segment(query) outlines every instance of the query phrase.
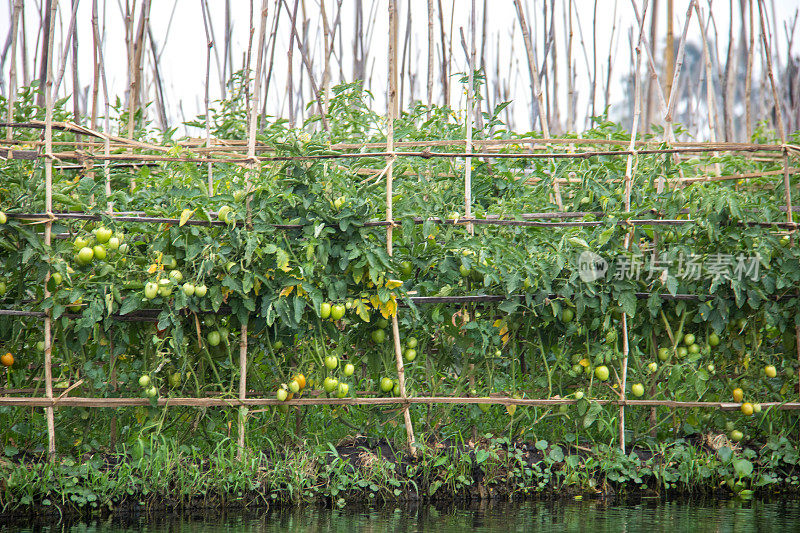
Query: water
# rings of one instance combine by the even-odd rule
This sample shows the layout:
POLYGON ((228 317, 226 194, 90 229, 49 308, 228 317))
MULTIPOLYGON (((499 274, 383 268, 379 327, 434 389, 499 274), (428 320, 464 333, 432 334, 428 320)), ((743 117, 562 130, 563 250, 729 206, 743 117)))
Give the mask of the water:
POLYGON ((346 507, 340 510, 317 507, 307 507, 259 513, 231 513, 213 516, 206 515, 117 517, 106 520, 35 526, 0 526, 0 531, 102 533, 148 532, 193 533, 307 532, 312 533, 334 532, 361 533, 408 532, 464 533, 468 531, 483 532, 576 532, 580 531, 625 533, 643 531, 648 533, 800 531, 800 501, 739 501, 663 502, 655 500, 644 500, 639 503, 622 504, 599 501, 570 501, 505 503, 489 502, 480 504, 441 506, 426 504, 415 506, 386 506, 378 508, 346 507))

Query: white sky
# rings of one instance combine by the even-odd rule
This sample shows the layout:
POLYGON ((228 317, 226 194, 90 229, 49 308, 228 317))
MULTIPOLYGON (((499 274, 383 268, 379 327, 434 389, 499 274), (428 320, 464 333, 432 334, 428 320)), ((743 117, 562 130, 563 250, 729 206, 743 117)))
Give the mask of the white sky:
MULTIPOLYGON (((150 21, 159 52, 168 112, 173 123, 202 113, 205 86, 206 42, 200 0, 153 0, 150 21)), ((517 129, 524 130, 530 126, 530 91, 525 52, 513 0, 489 0, 486 52, 489 85, 499 78, 509 83, 517 129), (499 77, 494 70, 499 56, 499 77)), ((599 75, 604 84, 610 45, 613 65, 610 99, 612 105, 624 97, 623 77, 632 71, 629 32, 637 32, 631 0, 598 0, 595 38, 599 75)), ((110 95, 123 97, 127 82, 125 36, 121 7, 125 0, 99 0, 110 95)), ((365 18, 374 10, 374 22, 364 20, 370 38, 367 69, 377 110, 385 109, 388 28, 387 2, 363 0, 365 18)), ((578 118, 587 117, 591 92, 592 35, 594 0, 575 0, 573 54, 579 99, 578 118), (583 31, 583 46, 577 23, 583 31)), ((398 0, 401 47, 410 8, 411 16, 410 59, 417 76, 414 96, 424 99, 427 70, 427 0, 398 0)), ((289 16, 285 10, 281 15, 267 112, 273 115, 287 116, 286 66, 289 41, 289 16)), ((447 33, 452 25, 453 73, 466 71, 466 58, 460 42, 461 27, 469 42, 470 1, 465 0, 442 0, 447 33)), ((92 0, 80 0, 77 21, 79 48, 79 79, 83 88, 92 82, 91 13, 92 0)), ((232 47, 235 70, 241 67, 248 42, 250 1, 231 0, 233 27, 232 47)), ((315 50, 313 74, 318 84, 322 74, 320 0, 302 0, 299 19, 303 18, 303 4, 309 21, 309 47, 315 50)), ((557 2, 555 17, 555 44, 558 61, 559 102, 566 101, 566 35, 564 11, 567 2, 557 2)), ((800 0, 767 1, 769 18, 777 18, 779 35, 774 37, 782 61, 786 59, 784 22, 790 23, 800 5, 800 0)), ((351 81, 355 0, 342 0, 342 31, 345 81, 351 81)), ((540 63, 544 44, 542 18, 543 0, 525 0, 540 63)), ((724 57, 730 13, 729 1, 714 0, 713 11, 724 57)), ((220 61, 223 53, 224 0, 208 0, 220 61)), ((69 21, 71 0, 60 0, 57 25, 55 71, 60 67, 62 35, 69 21)), ((25 0, 27 38, 33 39, 39 26, 36 0, 25 0)), ((676 43, 681 33, 689 0, 676 0, 674 7, 676 43)), ((212 53, 210 93, 212 100, 220 96, 218 69, 212 53)), ((10 1, 0 14, 0 38, 5 39, 10 25, 10 1)), ((661 46, 666 26, 666 0, 658 1, 661 46)), ((461 107, 465 102, 455 77, 451 105, 461 107)), ((689 31, 689 40, 700 43, 700 27, 694 15, 689 31)), ((268 0, 268 32, 281 2, 268 0)), ((740 0, 734 0, 734 35, 738 37, 741 15, 738 9, 740 0)), ((434 25, 437 49, 435 79, 439 77, 439 20, 434 25)), ((296 49, 293 62, 295 83, 303 67, 296 49)), ((322 0, 332 22, 337 0, 322 0)), ((484 0, 477 0, 478 35, 482 23, 484 0)), ((69 67, 61 89, 62 96, 72 85, 69 67)), ((598 88, 597 111, 603 108, 602 88, 598 88)), ((434 89, 434 102, 441 102, 441 90, 437 84, 434 89)), ((8 77, 8 61, 3 67, 4 93, 8 77)), ((709 0, 699 1, 704 14, 709 11, 709 0)), ((145 69, 150 80, 151 57, 148 53, 145 69)), ((407 78, 403 103, 409 102, 410 94, 407 78)), ((36 42, 27 42, 29 62, 36 42)), ((333 71, 333 83, 339 82, 338 65, 333 71)), ((333 62, 338 64, 338 42, 333 62)), ((254 0, 257 14, 261 0, 254 0)), ((285 0, 289 10, 295 1, 285 0)), ((644 1, 635 0, 641 11, 644 1)), ((561 103, 562 118, 566 110, 561 103)), ((308 79, 303 88, 308 91, 308 79)))

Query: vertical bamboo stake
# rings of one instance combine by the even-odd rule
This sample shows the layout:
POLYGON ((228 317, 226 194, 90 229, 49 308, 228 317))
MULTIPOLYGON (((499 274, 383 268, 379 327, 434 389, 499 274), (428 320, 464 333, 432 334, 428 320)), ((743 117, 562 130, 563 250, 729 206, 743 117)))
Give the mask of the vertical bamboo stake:
MULTIPOLYGON (((476 51, 475 46, 475 19, 476 13, 475 4, 475 0, 471 1, 470 29, 471 41, 468 69, 469 69, 468 76, 467 101, 465 117, 466 127, 465 154, 469 154, 473 153, 473 146, 472 142, 473 130, 474 71, 476 51)), ((465 155, 465 218, 471 219, 472 215, 471 209, 472 199, 471 187, 472 175, 472 157, 469 155, 465 155)), ((474 228, 472 223, 468 222, 467 229, 470 234, 473 234, 474 228)))
MULTIPOLYGON (((394 151, 394 120, 397 108, 397 9, 396 0, 389 0, 388 12, 389 16, 389 35, 388 52, 389 74, 389 88, 387 102, 387 150, 386 199, 386 217, 388 222, 393 222, 392 203, 392 195, 394 151)), ((414 431, 411 420, 405 384, 404 367, 397 315, 396 311, 392 316, 392 328, 396 362, 396 366, 401 397, 405 403, 403 405, 403 413, 409 448, 412 455, 416 455, 414 431)), ((387 253, 391 256, 393 252, 392 241, 393 227, 391 223, 387 227, 387 253)))
MULTIPOLYGON (((266 26, 268 11, 267 0, 262 0, 261 19, 257 52, 256 69, 254 80, 254 88, 251 96, 249 113, 248 136, 248 169, 246 175, 247 209, 246 226, 249 230, 252 224, 251 203, 252 199, 251 190, 251 180, 255 172, 256 164, 255 154, 256 126, 258 115, 258 107, 265 42, 266 26)), ((240 373, 239 386, 239 400, 246 400, 248 347, 247 340, 248 322, 241 324, 241 331, 239 348, 239 369, 240 373)), ((242 405, 239 409, 238 432, 238 457, 242 458, 244 450, 245 438, 245 423, 248 409, 242 405)))
POLYGON ((567 118, 566 131, 571 132, 574 130, 574 95, 575 97, 573 74, 572 63, 573 23, 572 6, 573 8, 573 0, 568 0, 568 30, 567 53, 567 63, 566 67, 567 79, 567 92, 568 96, 567 107, 567 118))
MULTIPOLYGON (((46 79, 44 91, 45 97, 45 209, 49 219, 45 225, 44 238, 44 244, 46 248, 50 247, 52 238, 53 200, 52 172, 53 160, 52 147, 53 95, 51 90, 53 82, 53 72, 52 63, 54 32, 49 31, 47 44, 46 79)), ((44 357, 45 389, 46 399, 53 400, 52 375, 52 326, 50 310, 47 309, 44 320, 44 336, 45 348, 44 357)), ((48 453, 51 461, 55 459, 55 443, 54 406, 45 407, 48 436, 48 453)), ((50 298, 50 292, 47 286, 50 278, 50 269, 48 268, 44 285, 44 299, 50 298)), ((52 0, 49 16, 51 21, 55 19, 58 1, 52 0)))
MULTIPOLYGON (((12 43, 11 46, 11 55, 9 79, 8 104, 7 109, 7 122, 13 122, 14 111, 13 110, 17 89, 17 80, 16 67, 17 57, 18 27, 19 19, 22 8, 22 0, 14 0, 11 28, 12 43)), ((13 128, 9 126, 6 131, 6 139, 11 141, 13 128)))
POLYGON ((426 113, 426 119, 430 119, 431 108, 432 104, 433 84, 434 52, 434 13, 433 0, 427 0, 428 16, 428 50, 427 73, 427 105, 428 109, 426 113))
POLYGON ((752 107, 751 95, 752 87, 752 77, 754 50, 755 46, 754 38, 754 17, 752 0, 748 0, 749 28, 749 42, 746 72, 745 87, 745 108, 746 114, 747 142, 751 142, 753 134, 752 107))
MULTIPOLYGON (((648 78, 644 107, 645 111, 644 131, 649 133, 651 125, 653 112, 654 97, 653 93, 655 89, 654 78, 654 73, 651 74, 648 78)), ((653 43, 657 42, 658 17, 658 0, 653 0, 651 12, 650 31, 650 42, 653 43)))
MULTIPOLYGON (((522 33, 529 65, 529 72, 534 102, 538 109, 538 113, 543 137, 548 140, 550 137, 549 125, 545 115, 542 91, 538 74, 538 67, 530 33, 525 17, 523 8, 520 0, 514 0, 522 33)), ((560 210, 564 210, 558 182, 554 179, 553 184, 553 190, 556 202, 560 210)))
MULTIPOLYGON (((625 210, 631 212, 631 201, 632 179, 636 157, 635 153, 637 136, 641 111, 641 97, 640 74, 642 37, 644 33, 644 17, 639 27, 639 39, 635 49, 636 55, 634 78, 634 104, 630 143, 628 149, 631 153, 627 156, 625 180, 625 210)), ((623 343, 622 352, 623 357, 622 366, 622 373, 620 389, 619 424, 619 439, 621 450, 625 452, 625 403, 627 391, 627 377, 629 350, 629 343, 627 319, 627 313, 622 313, 622 339, 623 343)), ((630 248, 633 235, 633 228, 625 235, 624 244, 626 250, 630 248)))
MULTIPOLYGON (((206 78, 204 98, 205 114, 206 147, 210 148, 211 144, 210 131, 209 103, 210 99, 209 95, 210 73, 211 50, 214 45, 214 42, 210 33, 208 4, 206 0, 201 4, 205 33, 207 42, 206 65, 206 78)), ((207 165, 207 181, 208 197, 214 196, 213 166, 210 162, 207 165)))
MULTIPOLYGON (((767 34, 768 28, 765 22, 763 0, 758 0, 759 15, 761 27, 761 38, 767 65, 767 72, 770 83, 775 109, 776 119, 783 146, 783 176, 785 201, 787 222, 792 223, 793 219, 791 195, 791 186, 788 161, 788 149, 786 146, 786 134, 783 121, 782 112, 782 104, 775 80, 772 61, 770 44, 767 38, 767 34)), ((798 362, 800 362, 800 326, 796 326, 795 331, 798 362)), ((800 397, 800 380, 798 383, 798 394, 800 397)))
MULTIPOLYGON (((712 68, 705 24, 698 4, 696 2, 694 5, 701 31, 701 37, 703 48, 703 57, 705 69, 706 83, 706 103, 708 111, 710 134, 710 141, 713 143, 717 141, 716 131, 718 122, 718 116, 716 104, 716 97, 713 82, 712 68)), ((721 167, 718 161, 715 165, 715 172, 717 176, 721 175, 721 167)), ((714 157, 719 157, 719 152, 714 152, 714 157)))
POLYGON ((666 0, 667 4, 667 24, 666 43, 664 55, 665 73, 665 79, 667 84, 665 88, 665 92, 667 99, 671 98, 672 94, 674 66, 674 23, 673 0, 666 0))

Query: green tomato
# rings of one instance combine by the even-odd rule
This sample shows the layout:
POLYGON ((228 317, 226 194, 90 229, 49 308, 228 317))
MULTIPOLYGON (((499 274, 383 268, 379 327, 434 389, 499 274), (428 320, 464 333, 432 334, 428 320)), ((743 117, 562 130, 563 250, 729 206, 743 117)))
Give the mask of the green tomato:
POLYGON ((94 253, 93 249, 87 246, 83 246, 79 251, 77 255, 77 262, 81 265, 87 265, 91 262, 94 257, 94 253))
POLYGON ((187 282, 183 285, 182 289, 184 293, 187 297, 190 297, 194 295, 196 291, 196 287, 191 283, 187 282))
POLYGON ((289 383, 288 387, 291 392, 295 394, 299 392, 300 388, 299 382, 294 379, 289 383))
POLYGON ((609 377, 609 371, 608 367, 604 365, 601 365, 595 368, 595 375, 598 379, 602 381, 606 381, 609 377))
POLYGON ((158 395, 158 391, 154 386, 150 386, 145 392, 145 393, 148 397, 153 398, 157 396, 158 395))
POLYGON ((385 331, 382 329, 376 329, 371 332, 371 339, 377 344, 381 344, 385 341, 386 337, 385 331))
POLYGON ((333 392, 338 386, 338 380, 334 378, 330 377, 326 377, 323 382, 323 388, 325 392, 329 394, 333 392))
POLYGON ((404 351, 403 355, 405 359, 409 362, 413 362, 417 355, 416 349, 408 348, 404 351))
POLYGON ((708 344, 713 347, 717 347, 720 343, 720 339, 718 335, 714 332, 713 332, 709 334, 708 339, 708 344))
POLYGON ((653 362, 652 362, 650 363, 649 363, 647 368, 651 373, 655 373, 657 371, 658 367, 657 363, 653 362))
POLYGON ((635 383, 631 388, 631 390, 634 395, 634 396, 639 397, 643 396, 645 391, 644 386, 640 383, 635 383))
POLYGON ((178 270, 171 270, 169 274, 169 278, 177 283, 179 283, 182 281, 183 277, 182 273, 178 270))
POLYGON ((327 369, 332 371, 332 370, 336 369, 339 363, 337 357, 333 356, 326 356, 324 359, 324 363, 327 369))
POLYGON ((346 383, 339 383, 338 385, 337 392, 336 394, 337 398, 343 398, 347 396, 349 392, 349 385, 346 383))
POLYGON ((331 304, 327 302, 323 302, 320 306, 320 317, 323 319, 327 319, 329 318, 331 314, 332 308, 331 304))
POLYGON ((148 388, 151 383, 151 379, 148 374, 144 374, 139 378, 138 382, 141 388, 148 388))
POLYGON ((5 281, 0 281, 0 296, 4 296, 6 294, 7 290, 7 285, 5 281))
POLYGON ((108 249, 114 251, 119 249, 121 244, 119 238, 115 237, 111 237, 113 238, 110 238, 107 244, 108 249))
POLYGON ((126 243, 124 243, 119 246, 119 251, 121 254, 125 254, 127 253, 129 249, 129 245, 126 243))
POLYGON ((698 354, 700 351, 700 347, 697 343, 693 343, 688 346, 688 353, 693 354, 698 354))
POLYGON ((688 350, 686 347, 682 346, 677 348, 677 355, 679 358, 683 358, 687 356, 688 354, 688 350))
POLYGON ((345 306, 342 304, 337 304, 332 306, 330 316, 334 321, 342 319, 344 317, 346 310, 345 306))
POLYGON ((6 224, 7 222, 7 215, 2 211, 0 211, 0 225, 6 224))
POLYGON ((385 393, 389 393, 393 389, 394 385, 394 383, 392 379, 388 377, 383 377, 380 381, 380 387, 381 391, 385 393))
POLYGON ((562 311, 561 318, 562 323, 567 323, 571 322, 574 318, 574 311, 571 309, 567 308, 562 311))
POLYGON ((380 317, 376 322, 376 324, 377 328, 381 329, 385 329, 389 324, 388 320, 382 317, 380 317))
POLYGON ((95 230, 94 234, 97 240, 97 242, 103 244, 109 241, 113 234, 112 230, 104 227, 100 227, 95 230))
POLYGON ((283 388, 279 388, 276 393, 276 399, 282 402, 287 400, 288 396, 288 392, 287 390, 283 388))
POLYGON ((87 247, 89 243, 87 239, 82 236, 78 236, 74 241, 74 242, 73 246, 75 251, 78 251, 85 247, 87 247))
POLYGON ((412 349, 416 348, 418 344, 418 340, 414 337, 409 337, 406 341, 406 345, 407 347, 412 349))
POLYGON ((168 380, 169 380, 169 384, 171 388, 176 388, 180 386, 182 381, 182 375, 181 373, 177 371, 171 374, 170 373, 168 380))
POLYGON ((219 210, 217 216, 220 221, 227 223, 229 222, 229 216, 232 211, 231 206, 223 205, 219 210))
POLYGON ((146 298, 151 300, 155 298, 158 294, 158 289, 159 291, 158 285, 154 282, 146 282, 144 289, 144 294, 146 298))
POLYGON ((348 377, 352 376, 354 374, 355 368, 353 364, 352 363, 348 363, 344 366, 343 373, 344 375, 348 377))
POLYGON ((207 286, 204 284, 200 284, 195 287, 195 295, 198 297, 204 297, 207 293, 207 286))
POLYGON ((221 341, 221 336, 219 331, 213 330, 207 334, 207 341, 210 346, 218 346, 221 341))
POLYGON ((93 254, 95 259, 99 260, 103 260, 107 257, 107 253, 105 247, 99 244, 93 247, 93 254))
POLYGON ((53 272, 51 276, 51 279, 54 285, 56 286, 60 285, 63 281, 63 279, 62 275, 58 272, 53 272))

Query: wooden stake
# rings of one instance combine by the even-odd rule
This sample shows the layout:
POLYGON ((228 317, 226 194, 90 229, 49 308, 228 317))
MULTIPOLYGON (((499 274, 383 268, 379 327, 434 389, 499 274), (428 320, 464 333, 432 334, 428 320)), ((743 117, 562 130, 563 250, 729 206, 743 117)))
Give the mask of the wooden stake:
MULTIPOLYGON (((53 72, 52 63, 54 32, 50 30, 46 46, 46 57, 45 109, 45 209, 48 215, 52 217, 53 207, 53 186, 52 182, 53 170, 52 140, 53 100, 52 88, 53 84, 53 72)), ((52 400, 53 396, 52 371, 52 325, 50 311, 48 309, 44 321, 44 335, 45 349, 44 353, 45 395, 48 400, 52 400)), ((55 442, 54 407, 45 407, 48 436, 48 453, 51 461, 55 461, 55 442)), ((44 239, 45 248, 50 248, 52 235, 52 219, 45 224, 44 239)), ((57 9, 58 0, 52 0, 50 7, 49 17, 51 21, 55 20, 57 9)), ((50 293, 48 286, 50 275, 50 269, 48 268, 44 284, 44 299, 50 298, 50 293)))
MULTIPOLYGON (((387 129, 387 151, 390 155, 387 158, 386 191, 386 209, 387 221, 392 222, 392 189, 393 179, 394 121, 397 108, 397 8, 396 0, 389 0, 388 12, 389 16, 389 34, 388 55, 389 71, 387 107, 388 124, 387 129)), ((397 371, 401 398, 404 402, 403 413, 409 448, 411 455, 416 457, 415 438, 410 414, 405 382, 404 367, 397 313, 393 313, 391 319, 397 371)), ((393 227, 391 223, 387 228, 387 252, 391 256, 393 252, 392 241, 393 227)))
MULTIPOLYGON (((465 153, 469 154, 473 152, 472 146, 473 128, 474 73, 476 52, 475 45, 475 19, 476 15, 475 0, 472 0, 471 4, 470 27, 470 48, 468 70, 467 102, 465 116, 466 128, 465 153)), ((465 217, 469 219, 472 218, 471 204, 472 204, 471 182, 472 178, 472 156, 465 156, 465 217)), ((467 230, 470 234, 474 234, 474 228, 472 224, 468 222, 467 230)))
MULTIPOLYGON (((255 154, 256 126, 258 115, 258 108, 266 31, 268 8, 267 0, 262 0, 261 15, 261 20, 257 50, 256 69, 254 79, 254 86, 250 100, 248 132, 248 158, 251 162, 247 166, 245 191, 248 195, 246 201, 247 210, 246 219, 246 227, 250 228, 252 224, 251 204, 252 200, 251 187, 251 180, 256 168, 255 154)), ((248 323, 246 322, 241 325, 239 360, 239 399, 243 401, 246 397, 247 377, 248 345, 247 337, 248 323)), ((237 457, 241 459, 243 457, 245 441, 245 429, 247 413, 247 408, 243 406, 239 409, 238 430, 238 449, 237 457)))
MULTIPOLYGON (((12 38, 8 96, 7 119, 9 123, 13 123, 15 98, 17 93, 17 79, 16 66, 17 58, 18 26, 21 10, 22 12, 22 0, 14 0, 11 28, 11 34, 12 38)), ((6 131, 6 139, 11 141, 13 128, 9 126, 6 131)))

